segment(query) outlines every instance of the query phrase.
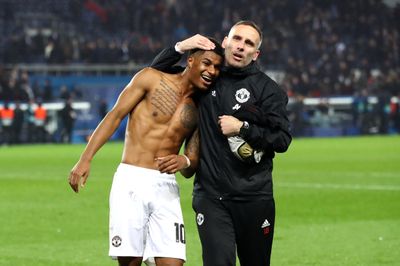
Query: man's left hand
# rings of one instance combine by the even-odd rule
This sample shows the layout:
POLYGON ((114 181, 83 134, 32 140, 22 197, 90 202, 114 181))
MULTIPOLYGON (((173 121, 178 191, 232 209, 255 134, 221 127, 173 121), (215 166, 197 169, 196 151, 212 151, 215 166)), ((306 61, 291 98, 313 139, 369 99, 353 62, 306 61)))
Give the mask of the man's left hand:
POLYGON ((185 156, 172 154, 162 157, 155 158, 156 163, 157 161, 158 168, 161 173, 164 173, 173 174, 179 171, 188 167, 186 158, 184 157, 185 156))
POLYGON ((223 116, 219 116, 219 120, 218 122, 220 126, 221 130, 224 135, 229 137, 230 136, 238 135, 243 124, 243 122, 232 116, 228 115, 221 115, 223 116))

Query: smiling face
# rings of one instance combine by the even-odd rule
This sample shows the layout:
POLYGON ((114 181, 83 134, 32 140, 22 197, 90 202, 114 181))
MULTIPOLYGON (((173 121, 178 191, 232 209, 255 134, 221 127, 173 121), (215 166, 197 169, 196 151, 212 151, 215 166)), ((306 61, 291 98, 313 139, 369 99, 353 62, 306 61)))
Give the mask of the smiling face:
POLYGON ((200 50, 189 56, 188 60, 187 62, 190 70, 189 74, 189 78, 192 84, 197 88, 201 90, 207 90, 214 80, 218 77, 223 61, 222 56, 212 51, 206 51, 200 50))
POLYGON ((260 52, 259 47, 261 43, 260 35, 255 28, 248 25, 235 25, 230 31, 228 36, 224 38, 222 45, 225 49, 225 65, 237 68, 242 68, 250 64, 251 62, 256 60, 260 52))

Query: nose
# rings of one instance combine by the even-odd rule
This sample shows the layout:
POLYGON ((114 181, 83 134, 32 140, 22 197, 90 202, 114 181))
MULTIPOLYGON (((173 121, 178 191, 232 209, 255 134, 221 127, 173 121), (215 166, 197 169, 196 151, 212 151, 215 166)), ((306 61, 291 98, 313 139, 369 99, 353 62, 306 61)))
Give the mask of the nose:
POLYGON ((215 78, 216 77, 219 75, 220 67, 218 66, 213 65, 209 66, 209 67, 207 71, 211 76, 215 78))
POLYGON ((207 71, 210 75, 215 76, 217 72, 217 70, 215 66, 214 65, 210 65, 207 70, 207 71))
POLYGON ((243 49, 244 51, 244 46, 245 46, 244 42, 238 42, 237 46, 238 50, 242 51, 243 49))

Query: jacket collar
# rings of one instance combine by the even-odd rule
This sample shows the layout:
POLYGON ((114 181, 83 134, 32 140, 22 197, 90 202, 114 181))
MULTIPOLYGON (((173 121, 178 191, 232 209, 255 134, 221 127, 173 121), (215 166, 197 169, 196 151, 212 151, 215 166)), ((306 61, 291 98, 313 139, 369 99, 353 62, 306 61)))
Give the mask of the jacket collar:
POLYGON ((258 73, 260 71, 256 63, 257 62, 252 61, 250 64, 242 68, 237 68, 229 66, 225 66, 221 69, 224 73, 224 74, 233 76, 238 77, 247 76, 258 73))

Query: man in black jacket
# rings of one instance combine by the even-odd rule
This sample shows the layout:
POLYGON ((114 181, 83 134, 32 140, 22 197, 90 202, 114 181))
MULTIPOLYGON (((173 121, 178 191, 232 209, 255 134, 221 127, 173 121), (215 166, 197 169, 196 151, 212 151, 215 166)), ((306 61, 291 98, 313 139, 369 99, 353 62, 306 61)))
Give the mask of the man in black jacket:
MULTIPOLYGON (((199 99, 199 130, 200 140, 199 153, 200 159, 194 182, 193 207, 196 213, 196 219, 203 252, 203 266, 236 266, 236 249, 241 265, 258 266, 269 265, 274 230, 275 208, 272 179, 273 159, 276 152, 286 152, 291 141, 286 108, 288 100, 286 93, 269 77, 259 70, 255 62, 260 52, 259 48, 262 41, 262 32, 256 24, 250 21, 240 21, 234 25, 221 44, 225 49, 225 67, 221 70, 219 78, 210 89, 209 93, 199 99)), ((177 71, 170 67, 179 61, 182 53, 196 47, 203 49, 210 49, 214 46, 204 36, 195 35, 160 53, 152 63, 152 67, 164 70, 177 71)))

